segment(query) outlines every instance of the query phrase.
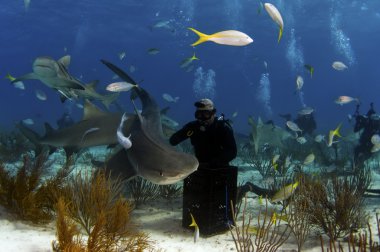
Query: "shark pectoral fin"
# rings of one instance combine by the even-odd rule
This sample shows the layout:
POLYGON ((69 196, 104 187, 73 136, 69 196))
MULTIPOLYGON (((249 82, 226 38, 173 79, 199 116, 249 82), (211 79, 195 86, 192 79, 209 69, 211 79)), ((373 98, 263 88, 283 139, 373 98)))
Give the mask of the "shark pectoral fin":
POLYGON ((136 85, 137 83, 125 72, 113 64, 105 60, 101 59, 101 62, 104 64, 111 70, 116 74, 123 80, 129 83, 134 84, 136 85))
POLYGON ((68 67, 70 64, 71 60, 71 56, 70 55, 66 55, 64 56, 57 61, 62 64, 63 64, 65 68, 69 68, 68 67))
POLYGON ((28 73, 28 74, 21 76, 17 78, 10 82, 13 83, 24 80, 33 79, 39 79, 37 75, 34 73, 28 73))
POLYGON ((57 81, 58 87, 59 85, 58 90, 60 86, 61 87, 75 89, 84 90, 85 88, 81 85, 78 83, 77 82, 65 79, 59 79, 58 83, 57 81))
POLYGON ((127 152, 125 149, 121 149, 109 159, 106 163, 106 167, 107 173, 111 173, 111 175, 116 176, 120 176, 121 179, 129 179, 137 175, 137 173, 130 161, 128 157, 127 152))
POLYGON ((64 150, 66 154, 66 158, 68 158, 72 156, 74 154, 78 152, 78 148, 74 147, 64 147, 64 150))

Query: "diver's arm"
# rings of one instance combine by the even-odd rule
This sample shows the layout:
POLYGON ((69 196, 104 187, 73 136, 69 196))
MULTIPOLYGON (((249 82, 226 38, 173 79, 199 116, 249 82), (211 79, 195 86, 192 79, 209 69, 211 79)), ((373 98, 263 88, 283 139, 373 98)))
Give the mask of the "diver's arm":
POLYGON ((188 138, 193 134, 193 123, 191 122, 187 124, 183 127, 183 128, 179 130, 170 137, 169 141, 171 145, 177 145, 188 138))
POLYGON ((237 149, 233 131, 230 125, 225 124, 224 128, 223 129, 223 140, 221 148, 222 148, 220 154, 219 158, 221 162, 226 163, 227 163, 234 159, 237 155, 237 149))

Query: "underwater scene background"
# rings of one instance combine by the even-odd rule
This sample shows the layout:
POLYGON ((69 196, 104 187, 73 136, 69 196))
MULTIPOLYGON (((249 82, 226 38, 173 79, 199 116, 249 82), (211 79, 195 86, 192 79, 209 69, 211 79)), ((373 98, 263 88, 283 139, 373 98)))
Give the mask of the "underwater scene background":
MULTIPOLYGON (((66 1, 31 1, 26 10, 23 1, 12 1, 1 8, 0 21, 5 29, 1 36, 2 49, 0 55, 2 76, 9 74, 16 76, 31 72, 32 61, 39 56, 50 56, 56 60, 67 54, 71 55, 70 73, 84 82, 99 80, 97 90, 105 93, 105 86, 112 82, 112 75, 98 60, 104 58, 128 70, 132 65, 135 71, 130 74, 155 96, 161 107, 171 105, 170 115, 182 124, 193 118, 193 103, 196 98, 207 97, 214 98, 218 110, 230 118, 234 112, 239 112, 233 123, 235 131, 244 132, 248 130, 247 115, 260 116, 265 120, 273 119, 276 124, 284 125, 278 113, 294 113, 304 105, 314 108, 318 126, 317 131, 325 132, 334 127, 340 122, 344 122, 343 128, 349 128, 346 115, 355 111, 354 105, 339 106, 333 102, 340 94, 359 98, 362 103, 362 113, 367 111, 369 102, 376 101, 380 87, 377 75, 380 33, 379 3, 375 1, 273 1, 284 18, 284 30, 281 42, 277 42, 278 27, 256 0, 234 1, 180 1, 66 1), (246 47, 234 47, 219 45, 209 42, 193 48, 189 45, 198 39, 187 27, 193 27, 208 34, 224 30, 233 29, 244 32, 253 38, 254 42, 246 47), (194 54, 201 60, 195 61, 193 69, 188 72, 179 66, 182 60, 194 54), (343 61, 349 68, 340 73, 331 67, 332 61, 343 61), (161 98, 163 92, 181 98, 174 106, 161 98), (296 92, 296 75, 304 76, 305 84, 300 93, 296 92), (303 64, 312 65, 315 70, 312 79, 303 64), (161 21, 168 21, 164 27, 153 27, 161 21), (147 51, 152 48, 158 49, 159 53, 152 55, 147 51), (125 52, 125 58, 119 59, 120 52, 125 52)), ((34 80, 25 81, 25 90, 14 88, 7 79, 1 78, 1 87, 2 128, 11 129, 15 121, 31 117, 38 126, 46 121, 54 124, 64 111, 69 111, 78 121, 82 112, 71 103, 61 104, 57 92, 34 80), (46 101, 36 100, 35 89, 41 89, 48 96, 46 101)), ((127 94, 121 94, 119 101, 127 109, 131 109, 127 94)))
MULTIPOLYGON (((88 236, 91 242, 94 230, 102 230, 104 236, 94 240, 95 245, 110 246, 98 251, 121 251, 141 251, 232 251, 262 251, 256 241, 270 244, 260 234, 263 230, 279 239, 277 244, 271 244, 274 252, 281 247, 287 251, 317 251, 341 242, 345 248, 370 248, 378 252, 380 236, 379 202, 380 164, 377 157, 380 146, 380 120, 360 139, 363 129, 353 132, 357 118, 369 121, 372 117, 354 117, 356 112, 365 116, 372 102, 374 111, 380 111, 378 74, 380 49, 380 1, 309 0, 271 1, 282 15, 284 32, 279 40, 279 28, 260 0, 126 0, 122 1, 20 0, 5 3, 0 10, 0 22, 5 29, 0 36, 0 105, 1 109, 0 136, 0 213, 0 232, 11 232, 5 228, 20 220, 48 226, 49 235, 43 240, 44 251, 63 251, 68 240, 83 251, 91 251, 91 244, 85 242, 88 236), (86 84, 98 80, 96 91, 103 95, 115 94, 107 90, 108 84, 120 81, 100 60, 111 62, 125 71, 156 100, 161 110, 169 106, 165 119, 161 116, 166 139, 155 136, 155 114, 130 117, 136 133, 133 146, 144 136, 161 148, 170 167, 184 168, 168 170, 170 180, 165 181, 167 173, 148 177, 162 162, 149 162, 144 174, 126 182, 111 177, 96 169, 115 153, 105 147, 87 148, 99 145, 85 142, 103 130, 101 120, 80 129, 83 114, 84 98, 62 101, 62 94, 39 80, 27 79, 14 83, 10 81, 31 72, 34 60, 44 55, 60 61, 59 70, 70 74, 75 80, 86 84), (218 115, 223 112, 233 127, 239 154, 230 164, 239 167, 235 218, 227 233, 199 240, 199 228, 190 231, 181 227, 183 195, 182 179, 196 169, 189 142, 183 143, 171 152, 166 149, 168 136, 194 118, 194 102, 205 97, 213 99, 218 115), (221 45, 211 42, 190 46, 199 38, 190 27, 207 34, 228 30, 244 31, 254 42, 244 46, 221 45), (58 128, 57 122, 66 112, 77 124, 74 149, 65 140, 71 136, 61 128, 48 140, 41 137, 53 131, 45 123, 58 128), (306 134, 283 115, 291 114, 293 120, 301 110, 305 115, 313 114, 317 125, 312 134, 306 134), (148 130, 138 130, 137 117, 140 123, 147 118, 151 119, 148 130), (175 157, 181 157, 181 163, 171 162, 175 157), (238 230, 246 230, 245 239, 238 230), (247 249, 238 248, 246 241, 247 249), (107 230, 107 222, 115 225, 107 230), (50 151, 41 147, 50 144, 50 151), (365 236, 370 230, 373 239, 365 236)), ((131 92, 120 92, 117 101, 108 107, 97 98, 91 101, 103 110, 119 113, 115 119, 108 113, 109 124, 115 127, 106 140, 116 146, 116 128, 122 132, 121 112, 136 113, 130 99, 131 92)), ((141 161, 149 160, 153 144, 135 155, 141 161)), ((151 101, 142 90, 136 92, 141 101, 151 101)), ((0 235, 1 244, 13 239, 0 235)))

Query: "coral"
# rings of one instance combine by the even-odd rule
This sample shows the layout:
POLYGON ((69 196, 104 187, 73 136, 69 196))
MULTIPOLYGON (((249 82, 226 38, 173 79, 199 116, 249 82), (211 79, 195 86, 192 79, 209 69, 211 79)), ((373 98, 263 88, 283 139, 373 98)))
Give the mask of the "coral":
POLYGON ((160 185, 159 188, 159 195, 163 198, 169 201, 173 200, 172 199, 180 197, 182 194, 182 186, 181 186, 177 184, 171 184, 169 185, 160 185))
POLYGON ((57 240, 52 243, 53 251, 98 251, 102 252, 119 251, 145 251, 153 247, 146 234, 137 231, 136 227, 131 221, 131 212, 134 206, 121 196, 121 180, 115 180, 110 177, 105 175, 104 171, 98 171, 90 176, 78 174, 68 185, 68 190, 70 193, 60 198, 56 206, 57 216, 57 240), (79 233, 80 227, 84 229, 89 237, 86 242, 79 233))
POLYGON ((309 211, 309 207, 308 200, 302 192, 305 191, 303 187, 307 185, 305 182, 307 174, 300 174, 297 179, 299 183, 298 190, 299 193, 294 194, 287 208, 285 208, 285 213, 288 217, 288 225, 295 238, 296 238, 298 251, 302 251, 302 248, 310 232, 311 228, 311 216, 309 211))
POLYGON ((159 197, 159 186, 148 181, 140 177, 135 177, 135 178, 127 182, 127 191, 129 192, 133 199, 136 206, 138 206, 143 203, 144 203, 148 200, 155 199, 159 197))
MULTIPOLYGON (((378 235, 378 239, 375 243, 372 236, 372 230, 370 225, 371 224, 367 223, 367 228, 355 234, 352 231, 347 238, 348 242, 347 246, 349 251, 354 251, 363 252, 367 251, 372 252, 376 252, 380 251, 380 221, 379 216, 376 212, 376 218, 378 235)), ((328 251, 338 252, 344 252, 343 246, 342 246, 341 242, 338 242, 338 248, 334 239, 329 239, 329 246, 328 251)), ((322 236, 320 237, 321 243, 321 248, 322 252, 324 251, 324 242, 322 236)))
POLYGON ((278 250, 286 241, 290 235, 289 229, 287 225, 284 229, 281 224, 282 214, 280 215, 268 209, 268 203, 267 199, 264 211, 261 205, 257 218, 257 226, 251 226, 253 218, 251 214, 247 216, 247 206, 246 199, 243 207, 241 227, 237 225, 236 216, 233 212, 235 227, 230 226, 230 232, 235 243, 235 247, 238 252, 265 252, 269 251, 273 252, 278 250), (255 235, 254 242, 252 236, 255 235))
POLYGON ((362 208, 363 208, 364 199, 363 196, 370 183, 370 172, 366 169, 356 171, 355 175, 350 177, 339 177, 335 176, 329 179, 325 182, 320 179, 310 180, 312 179, 304 180, 304 185, 302 191, 300 191, 308 201, 309 212, 312 217, 311 219, 312 223, 318 227, 332 239, 334 240, 338 238, 347 236, 352 230, 361 227, 366 218, 362 208))
POLYGON ((0 165, 0 204, 4 206, 9 212, 18 218, 24 220, 31 221, 34 223, 43 223, 51 220, 53 214, 52 210, 56 200, 54 194, 60 190, 64 183, 64 180, 71 171, 68 164, 62 167, 55 177, 45 180, 42 179, 43 173, 48 165, 49 167, 51 164, 48 160, 48 153, 46 150, 33 160, 29 155, 24 155, 24 161, 22 166, 17 171, 15 175, 12 175, 11 172, 6 170, 3 164, 0 165))
POLYGON ((22 155, 22 154, 26 153, 30 150, 32 146, 30 144, 26 139, 26 138, 19 133, 14 131, 15 132, 5 133, 0 133, 0 160, 4 162, 14 162, 19 160, 22 155))

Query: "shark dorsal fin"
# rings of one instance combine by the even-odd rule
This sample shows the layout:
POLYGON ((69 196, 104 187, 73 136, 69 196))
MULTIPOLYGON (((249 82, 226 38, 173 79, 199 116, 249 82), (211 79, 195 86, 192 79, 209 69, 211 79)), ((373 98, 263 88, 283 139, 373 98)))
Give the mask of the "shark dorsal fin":
POLYGON ((104 112, 88 100, 85 100, 84 107, 84 112, 83 119, 81 120, 86 120, 92 118, 102 116, 103 116, 107 113, 104 112))
POLYGON ((46 135, 50 135, 53 134, 54 130, 50 124, 46 122, 45 122, 44 126, 45 124, 45 133, 46 135))
POLYGON ((261 118, 262 117, 258 117, 257 126, 261 127, 262 125, 263 127, 263 122, 261 118))
POLYGON ((93 81, 92 81, 85 86, 89 89, 95 90, 97 85, 99 81, 100 80, 95 80, 93 81))
POLYGON ((69 64, 70 66, 71 57, 70 55, 66 55, 64 56, 57 61, 66 67, 64 68, 68 68, 69 64))
POLYGON ((166 115, 168 111, 170 108, 168 105, 167 107, 163 108, 160 112, 161 115, 166 115))

